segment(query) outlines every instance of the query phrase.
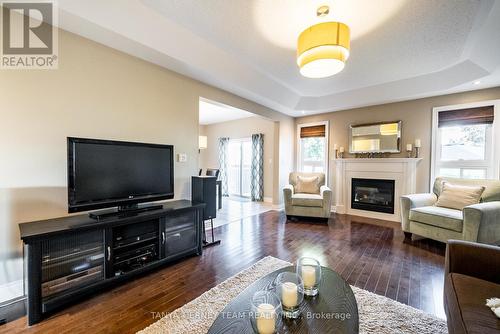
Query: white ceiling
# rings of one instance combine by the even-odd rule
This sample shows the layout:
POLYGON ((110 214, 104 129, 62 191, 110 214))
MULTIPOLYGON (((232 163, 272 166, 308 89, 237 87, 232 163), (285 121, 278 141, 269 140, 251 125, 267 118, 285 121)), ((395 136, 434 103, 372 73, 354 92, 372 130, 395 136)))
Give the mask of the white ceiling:
POLYGON ((200 99, 199 104, 199 124, 203 125, 207 125, 217 123, 224 122, 252 117, 256 117, 255 115, 249 112, 226 105, 204 99, 200 99))
POLYGON ((190 0, 106 0, 59 0, 59 25, 65 29, 244 97, 293 116, 331 111, 495 86, 500 85, 500 1, 490 0, 386 0, 382 1, 364 0, 212 0, 208 1, 190 0), (300 31, 319 20, 314 16, 317 5, 329 2, 332 14, 328 19, 341 20, 350 26, 352 32, 351 55, 343 72, 333 77, 322 79, 310 79, 300 76, 295 60, 295 42, 300 31), (481 80, 481 85, 471 85, 474 80, 481 80))

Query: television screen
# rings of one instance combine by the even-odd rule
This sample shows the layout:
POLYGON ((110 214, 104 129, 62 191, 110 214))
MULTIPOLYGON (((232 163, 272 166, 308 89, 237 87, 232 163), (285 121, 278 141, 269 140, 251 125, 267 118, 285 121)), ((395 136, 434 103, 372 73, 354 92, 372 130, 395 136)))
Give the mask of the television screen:
POLYGON ((87 139, 77 138, 68 138, 68 212, 75 212, 106 207, 134 205, 138 203, 173 198, 174 194, 173 173, 173 145, 166 145, 87 139))

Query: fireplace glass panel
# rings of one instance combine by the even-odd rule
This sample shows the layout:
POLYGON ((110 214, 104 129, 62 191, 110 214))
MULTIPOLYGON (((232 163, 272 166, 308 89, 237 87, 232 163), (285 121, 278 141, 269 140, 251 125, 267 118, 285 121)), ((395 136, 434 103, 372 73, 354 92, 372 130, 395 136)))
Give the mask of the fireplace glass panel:
POLYGON ((394 196, 395 180, 369 179, 364 179, 352 178, 351 201, 351 208, 385 213, 394 214, 394 196))

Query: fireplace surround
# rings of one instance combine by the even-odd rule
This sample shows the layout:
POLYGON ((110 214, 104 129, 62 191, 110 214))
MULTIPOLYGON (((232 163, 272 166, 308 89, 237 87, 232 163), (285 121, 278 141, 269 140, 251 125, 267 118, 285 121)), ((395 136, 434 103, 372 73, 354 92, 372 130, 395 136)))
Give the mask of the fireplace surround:
POLYGON ((353 215, 399 222, 401 221, 399 199, 401 195, 416 193, 416 184, 417 164, 423 159, 419 158, 344 158, 344 159, 333 159, 335 165, 333 178, 334 200, 334 207, 331 209, 340 214, 348 214, 353 215), (393 202, 394 206, 393 211, 385 212, 356 208, 351 205, 352 195, 352 182, 355 179, 394 180, 394 197, 393 202))

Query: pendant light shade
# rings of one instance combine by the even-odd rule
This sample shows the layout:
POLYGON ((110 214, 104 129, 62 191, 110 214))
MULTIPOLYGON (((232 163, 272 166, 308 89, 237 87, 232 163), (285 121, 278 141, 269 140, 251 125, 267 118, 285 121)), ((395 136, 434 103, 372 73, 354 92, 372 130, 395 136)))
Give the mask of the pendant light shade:
POLYGON ((303 31, 299 36, 298 40, 297 55, 297 63, 303 76, 310 78, 322 78, 331 76, 342 71, 349 56, 350 44, 350 31, 348 26, 339 22, 324 22, 312 26, 303 31))

